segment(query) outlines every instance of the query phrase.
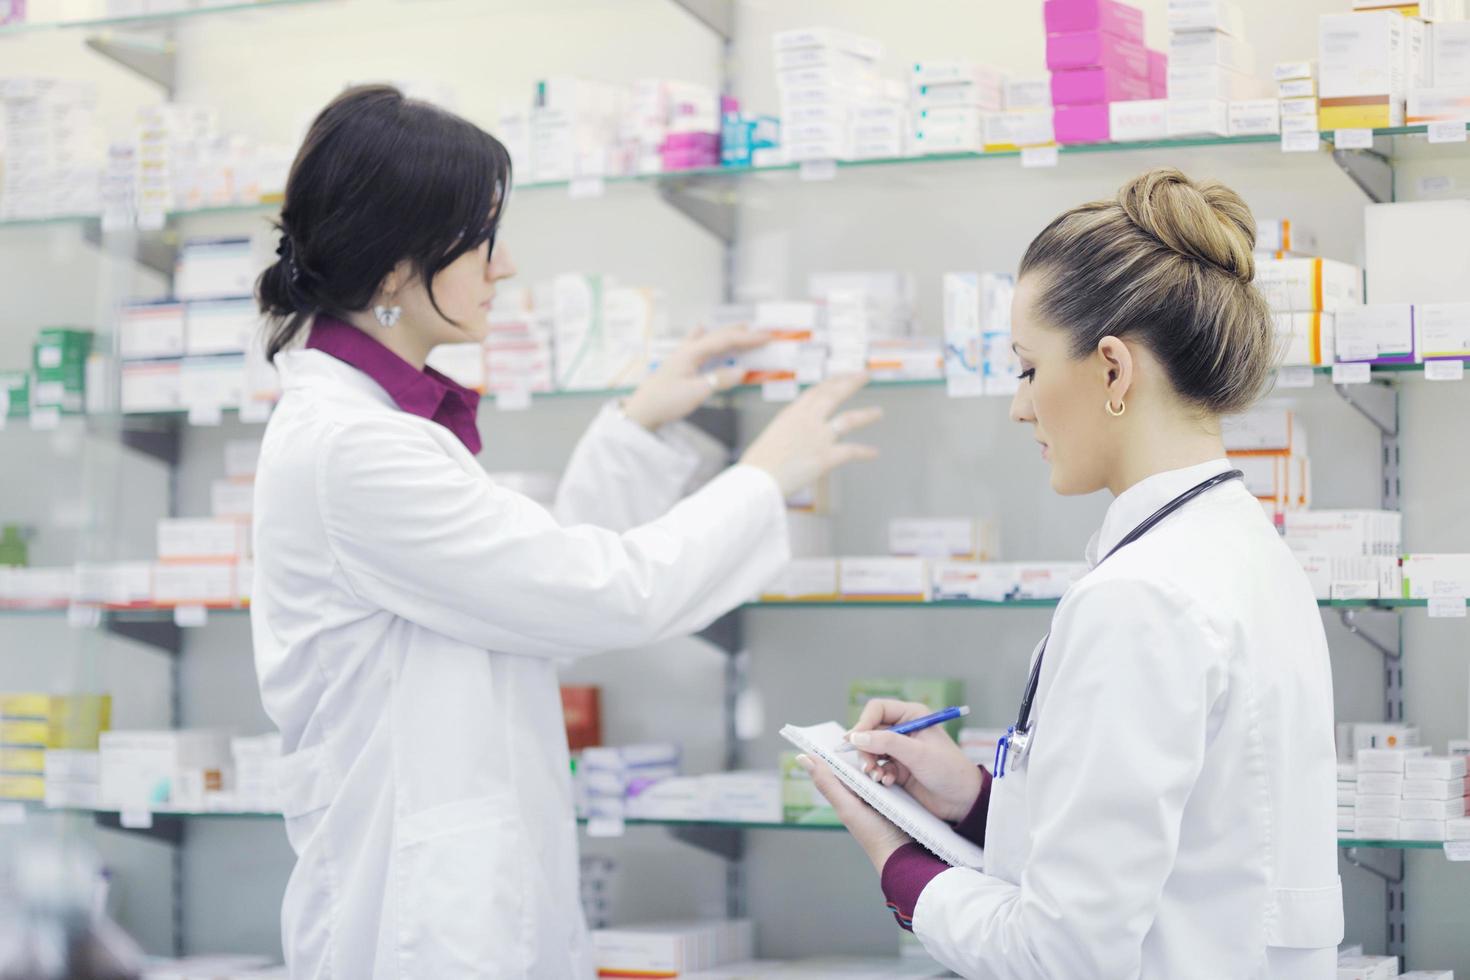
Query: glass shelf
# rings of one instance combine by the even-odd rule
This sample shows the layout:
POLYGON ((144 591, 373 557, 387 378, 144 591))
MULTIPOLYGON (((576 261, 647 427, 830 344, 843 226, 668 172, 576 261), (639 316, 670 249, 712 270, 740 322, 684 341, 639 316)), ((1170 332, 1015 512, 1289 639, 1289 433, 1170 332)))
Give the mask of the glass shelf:
MULTIPOLYGON (((684 184, 693 181, 730 180, 799 173, 803 165, 794 163, 762 167, 746 166, 714 167, 655 173, 602 177, 604 186, 684 184)), ((1059 155, 1064 156, 1212 147, 1259 146, 1280 143, 1279 135, 1225 137, 1211 136, 1129 142, 1075 144, 1058 147, 1059 155)), ((921 168, 956 163, 1018 158, 1021 151, 1000 151, 988 153, 954 153, 912 157, 908 156, 837 162, 837 170, 858 172, 898 168, 921 168)), ((274 211, 280 202, 257 202, 169 212, 171 218, 229 214, 256 214, 274 211)), ((323 0, 262 0, 256 3, 204 9, 169 15, 151 15, 160 18, 327 2, 323 0)), ((97 221, 96 216, 63 216, 1 223, 0 228, 45 226, 97 221)), ((517 192, 567 192, 574 186, 581 186, 587 178, 572 180, 517 183, 517 192)), ((1406 126, 1374 130, 1375 136, 1393 137, 1425 135, 1425 126, 1406 126)), ((1334 134, 1328 131, 1321 134, 1324 147, 1332 147, 1334 134)), ((19 25, 20 29, 38 29, 41 25, 19 25)), ((0 35, 16 27, 0 28, 0 35)), ((78 26, 104 22, 78 22, 78 26)), ((1445 144, 1453 152, 1455 144, 1445 144)))
POLYGON ((1439 841, 1407 841, 1385 840, 1361 840, 1338 838, 1338 844, 1339 848, 1365 848, 1415 850, 1443 850, 1445 842, 1439 841))
POLYGON ((0 36, 48 31, 118 27, 125 28, 153 28, 166 27, 177 21, 284 7, 304 6, 326 2, 326 0, 252 0, 252 2, 239 2, 188 7, 180 9, 133 15, 64 21, 26 21, 0 26, 0 36))

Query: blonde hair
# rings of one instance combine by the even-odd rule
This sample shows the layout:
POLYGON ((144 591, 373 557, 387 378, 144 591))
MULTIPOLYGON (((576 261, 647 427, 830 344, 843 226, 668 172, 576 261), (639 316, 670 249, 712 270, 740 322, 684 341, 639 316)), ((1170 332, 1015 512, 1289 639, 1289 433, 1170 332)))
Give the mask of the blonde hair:
POLYGON ((1047 277, 1038 302, 1039 315, 1073 335, 1073 356, 1090 355, 1105 336, 1133 337, 1145 344, 1162 363, 1175 389, 1184 399, 1218 415, 1244 411, 1260 396, 1275 362, 1274 326, 1267 303, 1253 286, 1256 225, 1250 209, 1236 193, 1217 181, 1194 182, 1174 168, 1160 168, 1144 173, 1121 188, 1114 200, 1086 203, 1060 215, 1030 243, 1020 268, 1021 277, 1033 272, 1047 277))

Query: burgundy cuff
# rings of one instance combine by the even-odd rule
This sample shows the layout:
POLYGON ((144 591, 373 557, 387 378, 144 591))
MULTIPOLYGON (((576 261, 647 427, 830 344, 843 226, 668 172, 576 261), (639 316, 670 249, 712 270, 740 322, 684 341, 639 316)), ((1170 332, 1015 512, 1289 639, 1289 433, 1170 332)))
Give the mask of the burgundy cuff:
POLYGON ((982 786, 976 801, 967 815, 954 825, 955 832, 980 847, 984 847, 989 802, 992 784, 992 776, 984 766, 979 767, 982 777, 982 786))
POLYGON ((881 883, 888 905, 899 925, 906 930, 912 931, 913 914, 922 891, 932 879, 942 872, 949 869, 948 865, 915 841, 898 848, 886 861, 881 874, 881 883))

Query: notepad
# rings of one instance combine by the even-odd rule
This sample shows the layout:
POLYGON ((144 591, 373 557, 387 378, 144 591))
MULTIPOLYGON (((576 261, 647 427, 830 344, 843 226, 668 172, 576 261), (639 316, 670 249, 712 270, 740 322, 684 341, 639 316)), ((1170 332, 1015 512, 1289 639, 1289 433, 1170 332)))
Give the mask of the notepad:
POLYGON ((957 833, 945 822, 928 811, 902 787, 884 786, 872 780, 854 762, 860 758, 856 753, 840 753, 836 750, 845 742, 846 729, 834 721, 807 727, 788 725, 781 730, 781 735, 804 752, 822 759, 851 790, 916 841, 951 866, 981 869, 983 865, 983 850, 957 833))

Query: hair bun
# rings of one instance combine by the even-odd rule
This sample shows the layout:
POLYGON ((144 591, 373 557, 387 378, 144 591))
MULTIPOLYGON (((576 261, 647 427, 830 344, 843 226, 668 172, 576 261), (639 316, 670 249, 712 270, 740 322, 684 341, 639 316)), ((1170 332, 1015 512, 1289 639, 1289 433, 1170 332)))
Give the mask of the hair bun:
POLYGON ((1161 168, 1146 172, 1128 183, 1118 192, 1118 204, 1136 226, 1168 248, 1184 256, 1210 264, 1246 283, 1254 278, 1255 221, 1249 208, 1237 193, 1217 181, 1193 182, 1177 169, 1161 168))

